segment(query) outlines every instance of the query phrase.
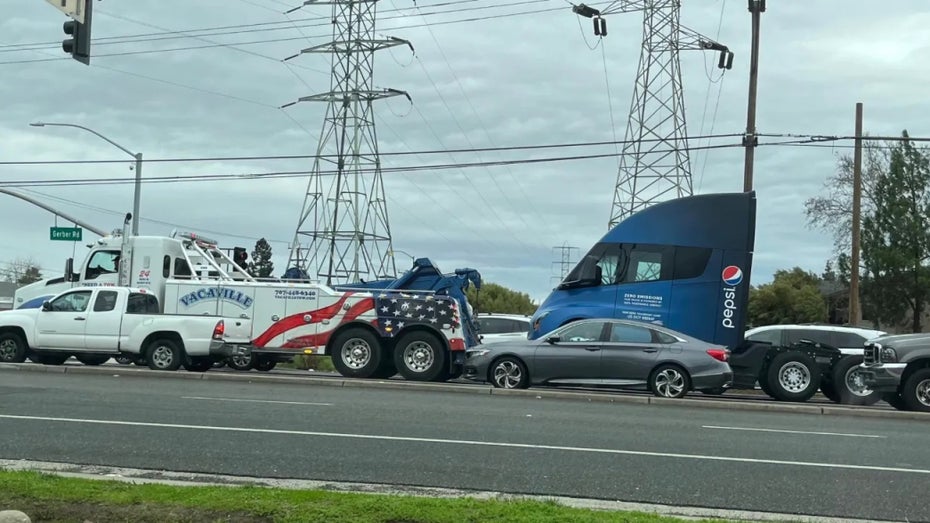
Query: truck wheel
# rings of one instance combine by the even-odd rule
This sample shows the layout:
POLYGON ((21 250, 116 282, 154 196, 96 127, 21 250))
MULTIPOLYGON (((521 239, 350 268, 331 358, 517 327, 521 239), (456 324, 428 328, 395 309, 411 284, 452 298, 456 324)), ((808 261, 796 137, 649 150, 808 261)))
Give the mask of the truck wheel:
POLYGON ((910 375, 901 389, 901 396, 904 402, 910 410, 924 412, 930 412, 930 368, 925 368, 916 371, 910 375))
POLYGON ((270 358, 260 358, 256 360, 254 366, 255 369, 262 372, 266 372, 270 371, 276 367, 277 362, 270 358))
POLYGON ((242 354, 236 354, 227 358, 226 363, 232 369, 239 371, 248 371, 252 369, 252 361, 253 357, 250 351, 250 353, 246 355, 242 354))
POLYGON ((835 403, 840 403, 841 399, 837 392, 835 387, 832 381, 828 381, 824 380, 821 384, 820 389, 821 393, 831 401, 835 403))
POLYGON ((64 354, 55 352, 34 352, 35 362, 45 365, 62 365, 70 358, 71 354, 65 353, 64 354))
POLYGON ((835 385, 836 393, 839 398, 838 403, 854 405, 873 405, 881 399, 881 393, 873 391, 864 385, 858 365, 862 362, 862 356, 849 356, 841 359, 835 366, 832 372, 832 381, 835 385))
POLYGON ((331 358, 334 366, 340 374, 347 377, 362 378, 369 378, 373 376, 381 364, 383 353, 378 337, 366 329, 353 328, 341 332, 332 342, 331 358))
POLYGON ((186 370, 192 372, 205 372, 213 367, 213 360, 208 357, 189 357, 184 363, 183 365, 186 370))
POLYGON ((158 339, 151 343, 146 350, 146 360, 149 368, 153 370, 168 370, 173 371, 179 369, 184 359, 183 351, 177 343, 169 339, 158 339))
POLYGON ((412 331, 401 336, 397 341, 394 351, 394 362, 400 374, 407 380, 420 381, 435 381, 444 375, 448 361, 447 354, 445 348, 437 337, 431 333, 419 331, 412 331))
POLYGON ((882 395, 882 399, 891 406, 897 410, 904 411, 910 410, 899 393, 895 392, 890 393, 886 393, 882 395))
POLYGON ((811 398, 819 388, 821 380, 820 370, 814 361, 806 355, 798 352, 785 352, 774 357, 770 363, 766 377, 773 397, 782 401, 805 402, 811 398))
POLYGON ((133 358, 127 355, 119 355, 114 358, 117 363, 121 365, 128 365, 132 363, 133 363, 133 358))
POLYGON ((675 398, 682 398, 690 391, 691 385, 691 380, 685 371, 676 365, 667 364, 663 364, 653 370, 650 375, 648 385, 653 394, 660 397, 675 398))
POLYGON ((25 341, 17 334, 9 332, 0 334, 0 362, 11 363, 21 363, 26 360, 28 348, 25 341))
POLYGON ((85 365, 92 366, 96 366, 101 365, 109 360, 111 356, 105 355, 81 354, 75 356, 78 361, 85 365))

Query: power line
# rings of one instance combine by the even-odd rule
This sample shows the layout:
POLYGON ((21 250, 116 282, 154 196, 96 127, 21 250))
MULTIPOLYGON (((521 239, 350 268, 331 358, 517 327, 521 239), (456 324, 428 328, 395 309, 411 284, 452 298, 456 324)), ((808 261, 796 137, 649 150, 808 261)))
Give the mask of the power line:
MULTIPOLYGON (((496 166, 534 164, 597 159, 615 157, 619 154, 634 154, 632 153, 615 153, 611 153, 509 160, 422 165, 417 166, 387 167, 380 168, 380 172, 416 172, 496 166)), ((144 177, 141 183, 170 183, 254 179, 288 178, 301 177, 308 174, 316 174, 322 176, 335 176, 339 174, 339 170, 321 171, 303 171, 283 171, 256 173, 191 175, 187 176, 144 177)), ((135 177, 130 178, 96 178, 45 180, 16 180, 0 183, 2 187, 113 185, 127 183, 135 183, 135 177)), ((719 149, 742 147, 742 144, 717 144, 717 145, 689 147, 692 150, 719 149)), ((358 170, 363 175, 367 170, 358 170)))
MULTIPOLYGON (((164 49, 142 50, 95 54, 95 58, 167 52, 183 50, 192 50, 221 47, 229 47, 236 50, 236 46, 294 41, 307 39, 307 34, 302 36, 250 41, 246 42, 212 43, 206 45, 164 49)), ((384 28, 380 31, 393 31, 443 25, 481 21, 562 10, 562 8, 550 8, 523 11, 478 17, 384 28)), ((424 13, 424 15, 446 14, 456 12, 463 12, 512 6, 530 3, 547 2, 551 0, 525 0, 520 2, 495 6, 424 13)), ((102 45, 109 44, 135 43, 184 38, 194 38, 204 40, 203 35, 190 35, 182 34, 178 36, 167 36, 160 38, 129 40, 118 42, 103 42, 102 45)), ((67 56, 58 58, 29 59, 2 61, 0 65, 6 65, 45 62, 70 59, 67 56)), ((16 51, 37 51, 54 47, 37 47, 7 50, 5 52, 16 51)), ((332 25, 328 22, 293 27, 295 28, 320 27, 332 25)), ((270 29, 257 29, 253 30, 235 32, 239 34, 254 32, 268 31, 270 29)), ((211 33, 205 36, 223 36, 236 33, 211 33)), ((393 16, 385 19, 409 18, 406 16, 393 16)), ((179 31, 167 31, 163 34, 184 33, 179 31)), ((322 38, 329 35, 313 35, 312 38, 322 38)), ((274 28, 274 30, 291 29, 291 27, 274 28)), ((262 56, 268 58, 279 61, 273 57, 262 56)), ((249 51, 241 50, 251 54, 256 54, 249 51)))
MULTIPOLYGON (((523 150, 536 150, 604 146, 628 143, 625 141, 600 141, 596 142, 585 142, 488 147, 449 149, 437 149, 421 151, 408 151, 380 152, 379 156, 393 156, 459 153, 490 152, 499 152, 523 150)), ((193 157, 181 158, 160 158, 146 159, 145 164, 155 163, 221 161, 250 161, 293 160, 338 158, 337 154, 321 154, 319 155, 278 155, 193 157)), ((32 161, 0 161, 0 165, 48 165, 125 163, 127 160, 36 160, 32 161)), ((689 139, 729 138, 742 136, 742 133, 723 134, 696 136, 689 139)), ((643 142, 662 141, 658 139, 644 139, 643 142)))

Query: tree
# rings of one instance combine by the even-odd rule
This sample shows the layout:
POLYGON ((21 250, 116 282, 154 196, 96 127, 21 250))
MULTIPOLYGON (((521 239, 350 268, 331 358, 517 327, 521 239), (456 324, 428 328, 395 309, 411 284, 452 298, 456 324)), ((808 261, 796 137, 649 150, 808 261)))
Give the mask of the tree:
POLYGON ((483 283, 480 291, 476 291, 473 286, 466 290, 467 299, 476 312, 486 313, 519 314, 532 315, 539 306, 533 303, 528 294, 515 291, 501 285, 493 283, 483 283))
POLYGON ((26 285, 44 279, 37 262, 31 258, 17 258, 8 264, 5 269, 0 270, 0 275, 5 281, 15 283, 18 285, 26 285))
POLYGON ((271 260, 272 256, 272 248, 265 238, 261 238, 256 243, 255 248, 251 254, 252 261, 250 262, 248 270, 253 277, 264 278, 268 278, 273 274, 274 266, 271 260))
POLYGON ((908 134, 905 130, 902 135, 905 140, 897 143, 892 150, 889 170, 876 180, 873 194, 874 210, 863 218, 862 233, 862 259, 870 280, 866 294, 877 319, 885 323, 898 323, 910 312, 912 332, 921 332, 921 319, 926 301, 930 293, 930 280, 926 264, 930 256, 930 161, 925 151, 921 151, 908 140, 908 134))
MULTIPOLYGON (((837 252, 849 252, 851 248, 852 206, 852 197, 854 166, 854 159, 851 153, 838 157, 837 171, 824 182, 827 194, 807 199, 804 204, 809 227, 815 227, 830 232, 833 236, 837 252)), ((875 207, 873 194, 877 180, 887 173, 890 165, 890 155, 888 151, 893 143, 863 140, 863 156, 861 206, 863 216, 871 213, 875 207)))
POLYGON ((775 272, 773 281, 750 289, 748 321, 753 326, 789 323, 825 322, 827 318, 827 303, 820 291, 819 285, 821 280, 816 274, 804 270, 798 267, 788 270, 780 270, 775 272))

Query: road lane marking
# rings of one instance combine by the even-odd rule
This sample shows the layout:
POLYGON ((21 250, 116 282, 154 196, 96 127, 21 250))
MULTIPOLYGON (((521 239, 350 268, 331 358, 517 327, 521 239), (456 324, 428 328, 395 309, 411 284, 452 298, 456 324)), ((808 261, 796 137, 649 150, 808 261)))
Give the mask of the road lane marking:
POLYGON ((713 426, 703 425, 702 428, 711 429, 727 430, 746 431, 773 432, 778 433, 803 434, 816 435, 841 436, 848 437, 881 438, 887 438, 887 436, 881 435, 859 434, 841 433, 806 431, 801 431, 778 429, 757 428, 743 427, 713 426))
POLYGON ((184 429, 197 430, 325 437, 338 438, 458 445, 467 446, 513 448, 621 455, 660 457, 699 460, 799 466, 809 467, 846 469, 870 471, 912 473, 930 475, 930 469, 920 469, 893 467, 762 459, 707 455, 658 452, 535 444, 413 437, 308 431, 239 427, 203 426, 180 424, 110 420, 105 420, 0 414, 0 419, 10 419, 105 425, 184 429))
POLYGON ((319 406, 332 406, 332 403, 299 402, 295 401, 264 400, 256 399, 221 398, 207 397, 191 397, 183 396, 182 399, 197 400, 219 401, 234 402, 247 402, 262 403, 279 404, 296 405, 319 406))

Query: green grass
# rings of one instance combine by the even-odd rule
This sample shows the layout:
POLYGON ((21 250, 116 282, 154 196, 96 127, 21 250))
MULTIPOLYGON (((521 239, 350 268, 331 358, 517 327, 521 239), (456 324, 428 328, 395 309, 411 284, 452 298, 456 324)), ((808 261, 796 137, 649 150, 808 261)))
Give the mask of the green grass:
POLYGON ((152 484, 137 485, 107 480, 78 479, 38 473, 0 470, 0 509, 19 510, 27 513, 34 521, 81 521, 185 522, 229 521, 240 522, 273 522, 432 523, 506 522, 523 523, 597 523, 601 522, 652 523, 678 522, 682 520, 648 514, 574 509, 550 502, 490 500, 478 500, 467 498, 436 498, 279 489, 253 486, 237 487, 193 487, 152 484))
POLYGON ((281 368, 287 368, 303 370, 313 369, 322 372, 335 372, 335 368, 329 355, 312 356, 304 355, 296 355, 292 362, 282 362, 277 365, 281 368))

